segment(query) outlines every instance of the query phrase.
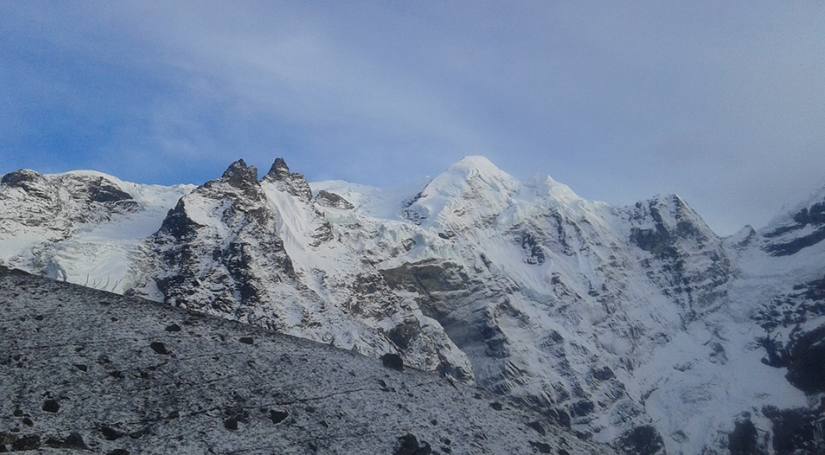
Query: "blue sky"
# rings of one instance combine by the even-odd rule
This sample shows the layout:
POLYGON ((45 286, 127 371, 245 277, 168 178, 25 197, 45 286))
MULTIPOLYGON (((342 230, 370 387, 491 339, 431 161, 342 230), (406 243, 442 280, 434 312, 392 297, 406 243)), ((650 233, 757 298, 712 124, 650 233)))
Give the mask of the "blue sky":
POLYGON ((312 179, 336 178, 382 186, 420 180, 468 154, 483 154, 519 178, 550 174, 586 197, 624 204, 658 193, 679 192, 720 232, 727 235, 746 223, 762 225, 787 201, 792 202, 825 184, 825 3, 812 1, 670 2, 435 1, 315 2, 24 2, 0 1, 0 173, 26 167, 48 172, 91 167, 133 181, 157 183, 202 182, 219 174, 230 161, 241 157, 265 169, 277 155, 312 179))

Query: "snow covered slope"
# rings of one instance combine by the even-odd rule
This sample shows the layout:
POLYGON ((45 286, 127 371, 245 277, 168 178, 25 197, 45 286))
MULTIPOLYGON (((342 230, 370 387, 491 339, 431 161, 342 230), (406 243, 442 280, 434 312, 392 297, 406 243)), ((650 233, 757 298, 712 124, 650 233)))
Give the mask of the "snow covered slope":
POLYGON ((382 361, 249 326, 178 309, 0 269, 0 332, 0 345, 0 452, 37 449, 38 453, 183 454, 224 453, 273 454, 532 454, 572 454, 611 453, 609 448, 581 441, 561 428, 539 423, 540 415, 520 409, 494 395, 413 370, 398 371, 382 365, 382 361))
MULTIPOLYGON (((582 438, 609 443, 627 453, 736 453, 742 445, 753 453, 811 449, 821 443, 821 398, 825 357, 820 346, 825 301, 825 217, 825 190, 759 231, 748 228, 728 239, 719 238, 687 203, 676 195, 662 195, 622 208, 586 200, 552 178, 521 182, 481 157, 467 157, 417 189, 389 191, 338 181, 308 183, 278 158, 264 179, 242 161, 233 163, 222 177, 185 194, 148 239, 136 235, 125 266, 129 284, 115 289, 350 349, 375 357, 393 352, 410 365, 482 387, 544 415, 545 422, 569 427, 582 438), (801 440, 787 437, 791 421, 803 427, 801 440)), ((22 254, 13 264, 42 273, 45 269, 22 254)), ((8 197, 17 190, 8 185, 0 187, 0 197, 26 204, 8 197)), ((117 226, 104 217, 95 226, 117 226)), ((71 270, 68 259, 60 267, 71 270)))
POLYGON ((30 170, 21 170, 4 176, 0 182, 0 264, 24 268, 33 272, 99 289, 122 292, 134 286, 132 279, 138 274, 132 269, 132 256, 146 238, 156 231, 169 210, 180 197, 193 188, 187 185, 167 187, 129 183, 99 172, 80 171, 51 175, 42 175, 30 170))

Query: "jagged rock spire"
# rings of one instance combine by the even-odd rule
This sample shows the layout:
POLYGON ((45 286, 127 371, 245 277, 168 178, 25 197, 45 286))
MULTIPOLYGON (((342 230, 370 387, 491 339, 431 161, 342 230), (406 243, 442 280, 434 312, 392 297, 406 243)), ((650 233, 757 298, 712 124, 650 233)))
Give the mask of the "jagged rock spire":
POLYGON ((313 196, 310 188, 303 175, 299 173, 290 172, 289 168, 284 159, 279 157, 275 159, 275 161, 264 179, 276 183, 279 188, 288 192, 298 197, 305 202, 309 202, 313 196))
POLYGON ((222 179, 227 181, 231 185, 240 188, 248 187, 250 185, 257 183, 257 168, 254 166, 247 165, 243 159, 239 159, 231 164, 223 174, 222 179))
POLYGON ((278 156, 275 160, 267 175, 267 177, 277 180, 282 180, 290 175, 290 171, 288 166, 284 159, 278 156))

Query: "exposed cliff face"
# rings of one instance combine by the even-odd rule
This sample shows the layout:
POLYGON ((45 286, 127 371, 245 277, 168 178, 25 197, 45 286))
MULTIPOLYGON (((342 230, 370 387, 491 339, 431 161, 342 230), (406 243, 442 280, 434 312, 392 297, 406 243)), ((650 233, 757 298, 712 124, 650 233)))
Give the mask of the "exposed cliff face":
MULTIPOLYGON (((469 157, 418 189, 398 194, 343 182, 326 182, 310 185, 279 158, 260 182, 253 167, 237 161, 219 178, 193 190, 174 203, 156 233, 130 247, 129 259, 129 292, 380 357, 388 353, 407 365, 476 384, 542 414, 544 422, 571 428, 582 438, 609 443, 628 453, 727 453, 738 447, 772 448, 777 418, 794 409, 816 417, 821 377, 821 337, 825 241, 818 241, 819 195, 760 231, 748 228, 730 238, 720 239, 679 196, 661 196, 623 208, 580 199, 570 188, 553 180, 520 182, 481 157, 469 157)), ((12 177, 20 185, 39 185, 36 177, 12 177)))
POLYGON ((285 299, 294 295, 311 299, 312 297, 296 279, 295 272, 276 229, 275 215, 268 208, 265 195, 258 182, 256 169, 240 160, 232 164, 219 180, 210 181, 183 197, 168 214, 160 229, 151 239, 149 247, 160 262, 159 274, 152 277, 167 303, 192 309, 196 309, 278 329, 285 329, 287 322, 280 322, 288 315, 266 312, 265 304, 276 299, 285 299))

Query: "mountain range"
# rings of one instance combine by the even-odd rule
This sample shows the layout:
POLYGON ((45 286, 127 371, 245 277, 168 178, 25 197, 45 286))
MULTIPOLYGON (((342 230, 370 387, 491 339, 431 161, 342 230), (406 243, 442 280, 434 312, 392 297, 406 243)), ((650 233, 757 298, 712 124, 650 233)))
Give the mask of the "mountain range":
POLYGON ((25 169, 5 175, 0 183, 0 264, 59 280, 159 302, 319 342, 372 357, 395 356, 406 366, 484 389, 582 440, 608 444, 623 453, 716 454, 823 453, 825 444, 825 187, 757 230, 748 225, 733 236, 721 237, 678 195, 662 195, 620 207, 581 198, 567 186, 552 179, 519 181, 481 156, 466 157, 419 188, 386 190, 340 181, 309 182, 278 158, 264 177, 242 160, 232 163, 221 176, 201 185, 156 186, 131 183, 91 170, 48 175, 25 169))

